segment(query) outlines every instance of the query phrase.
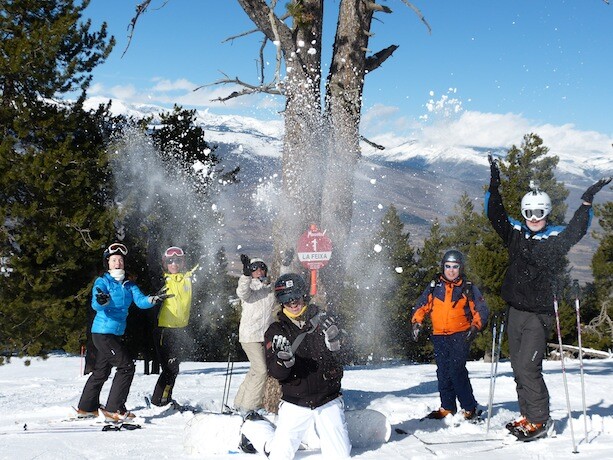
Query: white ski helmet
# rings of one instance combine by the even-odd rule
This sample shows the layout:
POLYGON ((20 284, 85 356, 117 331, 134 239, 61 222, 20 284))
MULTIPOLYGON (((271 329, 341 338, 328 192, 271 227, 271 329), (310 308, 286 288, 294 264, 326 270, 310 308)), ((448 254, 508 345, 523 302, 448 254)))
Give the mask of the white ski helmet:
POLYGON ((533 190, 524 195, 521 201, 521 213, 526 220, 540 221, 548 216, 552 209, 551 200, 547 193, 537 190, 533 190))

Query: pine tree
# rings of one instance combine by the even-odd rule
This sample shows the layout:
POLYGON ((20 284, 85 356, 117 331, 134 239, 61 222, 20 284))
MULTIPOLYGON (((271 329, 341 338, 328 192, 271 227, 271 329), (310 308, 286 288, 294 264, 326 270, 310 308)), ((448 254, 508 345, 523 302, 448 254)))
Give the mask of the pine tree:
POLYGON ((374 360, 396 356, 404 356, 407 343, 409 339, 410 325, 407 321, 415 294, 415 274, 417 270, 414 260, 414 252, 409 242, 410 234, 403 231, 403 225, 393 204, 382 218, 379 232, 370 240, 364 244, 357 258, 360 262, 352 267, 350 288, 343 294, 347 302, 340 308, 344 324, 349 330, 351 340, 356 353, 356 360, 363 360, 366 356, 374 360))
POLYGON ((0 24, 3 35, 0 45, 0 204, 0 255, 12 272, 3 279, 0 288, 0 345, 7 353, 38 354, 57 347, 76 352, 84 336, 93 273, 100 265, 100 254, 112 231, 113 216, 109 209, 109 173, 107 168, 105 147, 114 124, 106 107, 90 112, 84 111, 81 104, 91 77, 89 72, 109 55, 114 43, 112 38, 107 40, 105 24, 98 32, 90 33, 90 22, 80 23, 81 15, 88 2, 76 6, 69 0, 17 1, 2 1, 0 24), (51 103, 50 98, 61 96, 72 91, 81 91, 77 103, 51 103))
POLYGON ((586 292, 581 304, 581 318, 583 323, 587 324, 584 345, 600 349, 611 349, 613 342, 613 202, 609 201, 601 205, 594 206, 595 214, 599 220, 603 232, 594 236, 600 241, 592 260, 591 266, 594 277, 594 282, 586 292))

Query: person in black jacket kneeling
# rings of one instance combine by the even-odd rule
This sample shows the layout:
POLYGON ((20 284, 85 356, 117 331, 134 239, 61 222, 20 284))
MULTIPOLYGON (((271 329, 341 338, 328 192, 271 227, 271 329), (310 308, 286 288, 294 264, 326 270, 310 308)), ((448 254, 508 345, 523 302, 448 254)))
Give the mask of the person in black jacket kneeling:
POLYGON ((279 277, 275 284, 275 295, 282 308, 278 315, 278 320, 270 325, 265 334, 266 362, 269 375, 279 380, 282 390, 282 396, 275 428, 255 414, 252 420, 248 414, 242 428, 242 434, 258 452, 264 453, 271 459, 293 459, 307 431, 313 423, 320 438, 322 457, 334 459, 349 458, 351 447, 344 412, 344 404, 341 392, 341 380, 343 373, 341 354, 341 335, 334 316, 330 315, 314 304, 308 304, 310 299, 305 281, 299 274, 290 273, 279 277))

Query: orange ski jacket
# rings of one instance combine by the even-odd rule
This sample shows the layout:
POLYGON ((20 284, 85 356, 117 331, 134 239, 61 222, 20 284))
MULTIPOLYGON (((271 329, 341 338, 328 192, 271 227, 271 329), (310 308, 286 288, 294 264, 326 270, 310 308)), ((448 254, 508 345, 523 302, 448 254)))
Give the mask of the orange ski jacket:
POLYGON ((480 331, 486 326, 489 314, 489 310, 483 297, 478 288, 461 278, 451 282, 439 274, 438 279, 434 280, 424 291, 413 308, 412 323, 422 323, 426 316, 430 314, 434 335, 448 335, 465 331, 474 326, 480 331))

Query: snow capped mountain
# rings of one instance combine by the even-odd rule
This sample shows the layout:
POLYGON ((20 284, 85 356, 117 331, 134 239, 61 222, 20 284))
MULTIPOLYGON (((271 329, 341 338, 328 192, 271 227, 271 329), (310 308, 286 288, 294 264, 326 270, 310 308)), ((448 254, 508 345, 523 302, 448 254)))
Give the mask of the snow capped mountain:
MULTIPOLYGON (((363 142, 363 155, 356 174, 356 206, 354 212, 354 227, 361 235, 377 227, 389 206, 394 204, 411 236, 411 243, 419 248, 432 223, 436 218, 443 223, 464 191, 474 200, 476 210, 483 206, 484 187, 489 181, 488 153, 503 158, 511 144, 520 145, 523 134, 506 146, 468 145, 465 140, 458 141, 457 129, 443 128, 454 132, 446 137, 429 127, 420 132, 420 137, 377 132, 367 139, 384 146, 386 150, 377 150, 363 142)), ((240 183, 223 191, 216 206, 224 213, 226 221, 225 247, 231 252, 236 247, 266 256, 272 251, 271 230, 281 183, 281 157, 284 127, 282 119, 264 120, 244 116, 215 114, 208 110, 197 111, 197 123, 204 128, 206 141, 215 146, 225 168, 240 166, 240 183)), ((570 191, 568 217, 574 212, 582 192, 598 178, 613 174, 613 156, 605 151, 611 144, 611 140, 597 133, 581 144, 576 139, 588 138, 589 133, 578 134, 571 126, 566 137, 547 125, 543 129, 549 136, 543 141, 560 160, 557 172, 558 179, 564 181, 570 191)), ((589 262, 597 242, 587 235, 572 251, 570 257, 576 277, 583 280, 590 278, 589 262)), ((113 113, 136 117, 156 115, 170 109, 149 105, 131 105, 113 99, 111 109, 113 113)), ((611 189, 604 189, 598 197, 599 202, 613 199, 611 189)), ((109 101, 101 98, 91 98, 87 107, 94 107, 109 101)), ((475 143, 487 144, 486 139, 466 134, 475 143)), ((592 228, 599 228, 597 222, 592 228)))

